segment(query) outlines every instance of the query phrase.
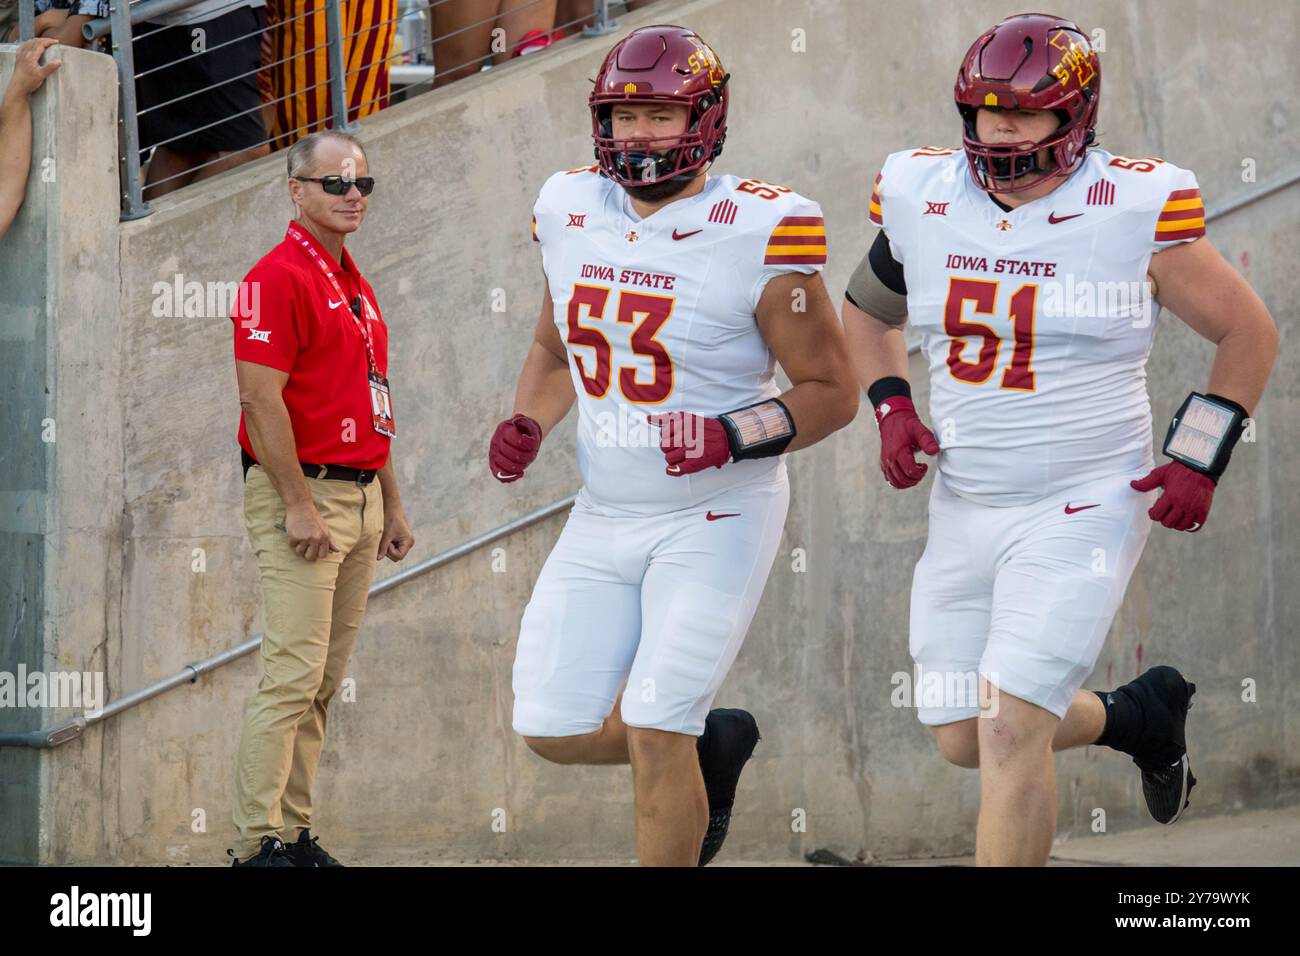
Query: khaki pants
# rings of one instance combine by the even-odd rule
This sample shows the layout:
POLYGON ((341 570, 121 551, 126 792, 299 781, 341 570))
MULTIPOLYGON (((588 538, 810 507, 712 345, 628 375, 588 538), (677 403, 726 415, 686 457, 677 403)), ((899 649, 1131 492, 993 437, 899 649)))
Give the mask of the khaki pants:
POLYGON ((378 479, 365 486, 343 481, 307 478, 312 497, 339 551, 311 563, 292 551, 284 528, 285 506, 262 468, 256 464, 248 470, 245 488, 245 520, 250 542, 259 562, 265 624, 261 649, 264 676, 246 710, 237 765, 234 820, 240 839, 235 854, 242 859, 258 852, 263 835, 274 835, 289 843, 311 825, 311 791, 323 743, 327 707, 345 673, 365 609, 383 527, 383 503, 378 479))

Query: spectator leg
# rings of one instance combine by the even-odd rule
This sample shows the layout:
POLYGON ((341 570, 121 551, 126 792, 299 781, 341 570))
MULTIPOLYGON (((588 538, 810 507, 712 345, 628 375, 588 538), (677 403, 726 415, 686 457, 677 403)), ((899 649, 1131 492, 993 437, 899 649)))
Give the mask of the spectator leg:
POLYGON ((147 169, 146 186, 144 198, 148 201, 190 184, 207 178, 269 154, 271 148, 267 143, 238 151, 207 152, 178 150, 165 147, 155 149, 147 169))
POLYGON ((491 34, 500 5, 500 0, 448 0, 431 9, 434 57, 434 66, 438 73, 434 85, 440 87, 479 72, 483 60, 490 52, 491 34))
POLYGON ((495 54, 493 58, 494 64, 506 63, 511 57, 521 38, 531 31, 539 31, 548 36, 554 28, 556 21, 556 0, 501 0, 499 15, 496 26, 505 29, 506 45, 505 52, 495 54))
POLYGON ((594 20, 592 0, 557 0, 556 17, 556 25, 565 28, 566 35, 572 35, 593 24, 594 20))

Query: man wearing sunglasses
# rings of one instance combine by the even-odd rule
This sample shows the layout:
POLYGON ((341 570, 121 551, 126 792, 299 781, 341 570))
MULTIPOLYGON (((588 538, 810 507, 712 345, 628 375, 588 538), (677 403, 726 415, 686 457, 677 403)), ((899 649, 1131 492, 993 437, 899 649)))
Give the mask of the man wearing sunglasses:
POLYGON ((246 711, 238 760, 234 813, 240 844, 230 852, 237 866, 339 866, 311 835, 311 790, 323 742, 328 704, 342 680, 362 619, 377 559, 402 560, 414 543, 401 505, 389 446, 396 427, 387 377, 387 330, 373 293, 343 244, 361 225, 374 184, 360 143, 346 135, 327 130, 304 137, 288 150, 289 193, 298 211, 283 240, 248 273, 234 315, 234 349, 242 414, 239 435, 245 479, 245 522, 261 575, 265 624, 262 643, 263 678, 246 711))

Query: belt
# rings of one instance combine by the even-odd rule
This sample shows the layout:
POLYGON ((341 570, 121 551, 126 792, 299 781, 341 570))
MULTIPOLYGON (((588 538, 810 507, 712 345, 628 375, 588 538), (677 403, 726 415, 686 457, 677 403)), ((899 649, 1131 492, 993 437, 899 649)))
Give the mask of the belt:
MULTIPOLYGON (((300 466, 304 475, 311 478, 345 481, 363 485, 371 483, 376 478, 376 469, 359 469, 349 466, 330 464, 324 465, 300 462, 300 466)), ((241 459, 245 480, 249 468, 257 462, 241 446, 241 459)))

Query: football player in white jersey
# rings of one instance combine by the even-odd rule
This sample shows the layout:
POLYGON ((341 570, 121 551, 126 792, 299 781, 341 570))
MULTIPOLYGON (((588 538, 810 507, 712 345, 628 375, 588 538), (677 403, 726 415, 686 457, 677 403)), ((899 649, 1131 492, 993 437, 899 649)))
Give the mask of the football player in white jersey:
POLYGON ((731 175, 707 175, 725 137, 728 77, 712 49, 687 28, 660 25, 636 30, 614 47, 598 74, 590 99, 597 164, 551 175, 534 206, 534 236, 541 246, 546 289, 534 340, 519 379, 513 416, 496 428, 488 458, 494 476, 505 483, 519 478, 577 397, 578 461, 584 485, 522 617, 513 676, 515 729, 538 755, 560 764, 632 764, 639 860, 643 865, 705 865, 726 836, 737 780, 758 739, 756 720, 743 710, 709 710, 740 647, 779 546, 789 495, 783 455, 813 444, 854 419, 858 390, 837 316, 819 275, 827 252, 821 207, 787 188, 731 175), (774 373, 778 362, 793 385, 782 392, 774 373))
POLYGON ((914 454, 939 455, 930 501, 928 543, 913 575, 909 649, 915 661, 918 714, 947 760, 982 773, 976 853, 979 864, 1044 864, 1049 856, 1057 807, 1052 751, 1098 743, 1131 755, 1139 768, 1148 808, 1158 821, 1171 824, 1184 811, 1193 782, 1183 730, 1193 686, 1174 667, 1154 667, 1113 692, 1083 692, 1154 519, 1170 529, 1194 532, 1205 524, 1214 490, 1243 424, 1261 397, 1277 348, 1277 333, 1264 304, 1205 238, 1204 209, 1194 174, 1159 159, 1117 157, 1093 145, 1100 86, 1099 58, 1078 26, 1057 17, 1029 14, 1007 18, 976 40, 961 64, 954 96, 964 124, 964 149, 919 147, 889 155, 871 194, 870 219, 882 228, 849 284, 842 316, 856 372, 876 410, 885 480, 897 488, 912 487, 927 473, 914 454), (1172 460, 1155 468, 1145 368, 1161 304, 1218 347, 1207 389, 1184 402, 1163 449, 1172 460), (902 325, 909 321, 919 333, 930 372, 930 431, 911 403, 902 325))

